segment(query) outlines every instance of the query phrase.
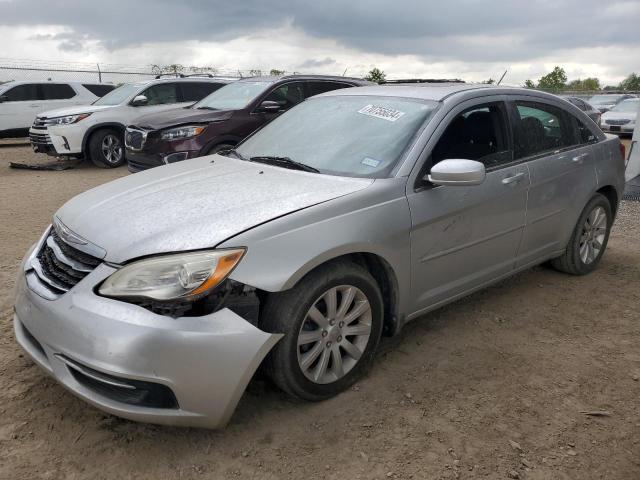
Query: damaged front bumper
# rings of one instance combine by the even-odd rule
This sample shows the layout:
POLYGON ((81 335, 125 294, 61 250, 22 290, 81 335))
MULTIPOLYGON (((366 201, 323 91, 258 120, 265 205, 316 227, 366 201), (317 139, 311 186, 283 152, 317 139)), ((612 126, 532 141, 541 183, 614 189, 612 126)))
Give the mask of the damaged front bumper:
POLYGON ((93 288, 116 270, 102 263, 67 293, 54 300, 45 299, 37 293, 37 280, 24 271, 24 262, 18 279, 14 323, 17 341, 37 364, 73 393, 106 412, 132 420, 163 424, 215 428, 222 427, 227 423, 255 370, 282 335, 263 332, 227 308, 203 316, 175 318, 159 315, 138 306, 97 296, 93 288))

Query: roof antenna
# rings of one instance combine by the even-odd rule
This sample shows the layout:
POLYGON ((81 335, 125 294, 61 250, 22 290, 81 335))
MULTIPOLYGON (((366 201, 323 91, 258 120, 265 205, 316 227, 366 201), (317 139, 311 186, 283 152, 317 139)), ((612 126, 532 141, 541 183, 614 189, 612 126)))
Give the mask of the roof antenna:
POLYGON ((347 71, 349 67, 347 66, 344 71, 342 75, 343 77, 345 76, 347 71))
POLYGON ((500 84, 506 75, 507 74, 507 70, 505 70, 505 71, 499 80, 496 85, 500 85, 500 84))

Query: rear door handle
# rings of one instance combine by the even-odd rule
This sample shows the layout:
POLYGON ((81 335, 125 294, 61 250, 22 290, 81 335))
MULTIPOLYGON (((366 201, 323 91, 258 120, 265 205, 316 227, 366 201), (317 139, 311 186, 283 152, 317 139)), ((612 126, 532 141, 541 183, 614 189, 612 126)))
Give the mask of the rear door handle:
POLYGON ((577 163, 581 163, 584 158, 588 156, 588 153, 582 153, 582 154, 572 157, 572 162, 577 163))
POLYGON ((503 184, 507 185, 511 184, 515 184, 519 182, 525 178, 525 174, 523 171, 512 176, 504 178, 502 181, 503 184))

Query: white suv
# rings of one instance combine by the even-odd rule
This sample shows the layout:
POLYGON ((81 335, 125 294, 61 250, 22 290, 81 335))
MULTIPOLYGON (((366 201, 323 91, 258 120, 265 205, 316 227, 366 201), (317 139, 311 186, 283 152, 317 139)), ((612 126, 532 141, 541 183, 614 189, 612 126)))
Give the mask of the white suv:
POLYGON ((86 82, 56 82, 46 81, 39 82, 17 81, 0 84, 0 138, 17 137, 26 136, 29 128, 37 114, 52 109, 70 106, 90 104, 115 88, 115 85, 86 82))
POLYGON ((190 105, 233 80, 228 78, 196 78, 174 77, 165 79, 159 78, 144 82, 125 84, 112 91, 89 106, 77 107, 47 111, 37 116, 29 132, 30 139, 34 151, 57 156, 86 156, 96 165, 103 168, 117 167, 125 162, 123 143, 123 136, 126 125, 131 124, 134 119, 145 114, 190 105))

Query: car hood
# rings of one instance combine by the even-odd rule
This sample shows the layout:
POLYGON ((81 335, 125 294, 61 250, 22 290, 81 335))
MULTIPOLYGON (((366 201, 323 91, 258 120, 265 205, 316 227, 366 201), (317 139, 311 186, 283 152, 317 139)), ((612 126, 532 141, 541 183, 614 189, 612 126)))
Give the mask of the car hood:
POLYGON ((608 111, 601 116, 602 120, 635 120, 637 116, 637 112, 624 112, 608 111))
MULTIPOLYGON (((83 193, 70 200, 56 213, 56 217, 74 234, 106 252, 104 260, 117 263, 152 254, 210 248, 235 235, 276 218, 365 188, 372 184, 374 180, 332 176, 291 170, 214 155, 154 168, 113 181, 83 193)), ((75 244, 76 248, 95 253, 95 248, 75 244)))
POLYGON ((233 114, 234 110, 218 110, 196 109, 188 108, 178 108, 150 114, 142 116, 135 120, 135 126, 148 130, 157 130, 193 123, 208 123, 222 121, 229 119, 233 114))
POLYGON ((103 111, 112 109, 121 105, 83 105, 79 106, 68 107, 46 111, 38 114, 37 116, 41 118, 48 118, 72 115, 76 115, 84 113, 91 113, 103 111))

